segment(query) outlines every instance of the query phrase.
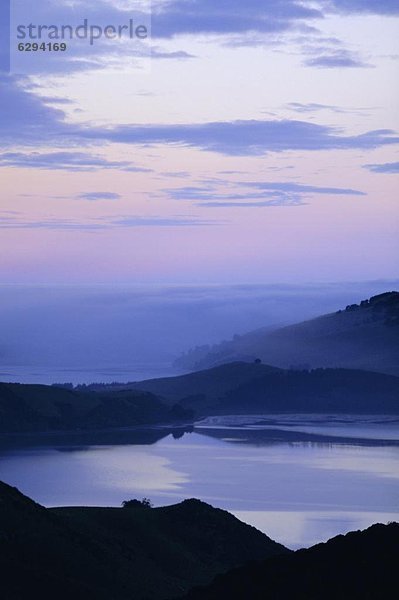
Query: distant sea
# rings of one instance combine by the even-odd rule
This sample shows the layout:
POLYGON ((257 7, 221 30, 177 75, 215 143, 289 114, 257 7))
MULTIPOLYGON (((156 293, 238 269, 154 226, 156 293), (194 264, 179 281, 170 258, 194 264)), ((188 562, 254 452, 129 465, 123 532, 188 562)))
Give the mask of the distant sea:
POLYGON ((133 365, 120 366, 88 367, 84 368, 72 367, 23 365, 11 366, 0 366, 0 382, 7 382, 41 384, 68 383, 79 384, 102 383, 108 383, 117 382, 124 383, 154 378, 171 376, 180 374, 173 369, 169 363, 152 363, 136 364, 133 365))

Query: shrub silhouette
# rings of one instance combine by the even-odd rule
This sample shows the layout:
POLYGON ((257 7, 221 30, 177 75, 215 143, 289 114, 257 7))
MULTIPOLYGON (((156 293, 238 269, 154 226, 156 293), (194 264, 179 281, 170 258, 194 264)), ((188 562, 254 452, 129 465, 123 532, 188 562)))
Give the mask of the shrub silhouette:
POLYGON ((153 506, 151 500, 145 497, 141 500, 134 499, 126 500, 122 502, 122 507, 125 508, 133 508, 137 507, 146 508, 152 508, 153 506))

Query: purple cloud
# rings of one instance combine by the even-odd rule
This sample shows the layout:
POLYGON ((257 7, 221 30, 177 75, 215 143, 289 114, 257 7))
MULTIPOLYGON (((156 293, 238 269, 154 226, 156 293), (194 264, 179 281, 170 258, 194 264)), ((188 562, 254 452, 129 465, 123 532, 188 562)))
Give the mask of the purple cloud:
POLYGON ((43 103, 40 98, 30 91, 23 89, 22 81, 7 77, 0 79, 2 98, 2 110, 0 114, 0 139, 4 147, 19 145, 36 147, 40 144, 64 148, 53 153, 27 152, 9 152, 2 155, 3 164, 10 166, 28 166, 40 168, 65 168, 71 170, 94 170, 101 167, 137 171, 145 170, 127 161, 111 162, 96 156, 92 157, 80 150, 95 143, 122 143, 136 146, 167 145, 186 147, 232 156, 260 156, 265 154, 290 151, 367 150, 398 144, 399 138, 394 131, 386 129, 371 131, 358 135, 348 135, 333 127, 297 120, 242 120, 238 121, 158 125, 154 124, 140 125, 127 123, 115 126, 101 127, 88 124, 71 124, 67 122, 63 111, 43 103), (80 151, 66 152, 65 147, 73 149, 78 147, 80 151))
POLYGON ((105 192, 89 192, 87 193, 83 193, 78 196, 79 199, 87 200, 91 201, 104 200, 117 200, 121 198, 122 197, 121 195, 117 193, 105 192))
POLYGON ((375 173, 395 174, 399 173, 399 162, 395 162, 391 163, 377 164, 372 164, 364 165, 364 169, 365 168, 375 173))
POLYGON ((148 172, 151 170, 138 167, 127 161, 110 161, 102 157, 88 153, 67 151, 46 153, 38 152, 10 152, 0 153, 0 167, 31 168, 49 170, 61 170, 75 172, 86 172, 95 171, 101 169, 113 169, 131 172, 148 172))

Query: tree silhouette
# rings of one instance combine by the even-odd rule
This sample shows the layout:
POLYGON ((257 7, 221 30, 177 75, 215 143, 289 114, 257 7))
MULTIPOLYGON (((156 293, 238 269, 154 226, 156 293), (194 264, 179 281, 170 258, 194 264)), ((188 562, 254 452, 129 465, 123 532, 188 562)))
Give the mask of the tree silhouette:
POLYGON ((149 498, 144 497, 142 500, 132 499, 123 501, 122 503, 122 507, 125 508, 133 508, 137 507, 144 508, 151 508, 154 506, 149 498))

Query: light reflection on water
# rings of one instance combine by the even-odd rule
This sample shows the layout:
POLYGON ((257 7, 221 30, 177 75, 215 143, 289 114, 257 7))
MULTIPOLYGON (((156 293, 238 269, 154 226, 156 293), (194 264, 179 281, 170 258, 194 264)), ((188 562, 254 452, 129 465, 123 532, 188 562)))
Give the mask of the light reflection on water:
POLYGON ((375 440, 370 439, 370 445, 364 442, 366 432, 353 425, 363 442, 339 443, 332 438, 312 442, 300 440, 275 441, 267 435, 262 442, 257 431, 255 439, 246 428, 223 429, 220 422, 215 430, 199 429, 178 439, 170 434, 152 444, 98 445, 85 447, 37 448, 3 451, 0 455, 0 479, 18 487, 22 491, 44 505, 120 505, 124 499, 148 497, 157 505, 171 504, 189 497, 196 497, 217 506, 231 511, 244 521, 254 525, 276 540, 293 548, 307 546, 353 529, 363 528, 375 522, 386 522, 399 519, 399 445, 393 442, 374 445, 375 440))

